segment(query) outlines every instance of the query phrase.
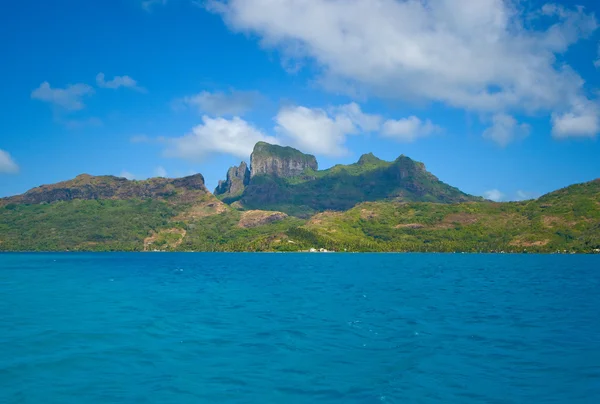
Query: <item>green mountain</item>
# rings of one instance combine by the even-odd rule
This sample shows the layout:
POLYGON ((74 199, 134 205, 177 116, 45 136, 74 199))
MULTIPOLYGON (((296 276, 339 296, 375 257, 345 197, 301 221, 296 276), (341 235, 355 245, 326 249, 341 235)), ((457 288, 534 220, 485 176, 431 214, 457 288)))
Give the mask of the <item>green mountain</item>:
POLYGON ((345 212, 327 212, 312 217, 303 228, 319 239, 322 244, 341 249, 376 251, 456 251, 554 252, 559 251, 600 252, 600 179, 583 184, 575 185, 546 195, 536 200, 504 203, 476 202, 453 204, 374 202, 361 204, 345 212))
POLYGON ((37 251, 42 250, 56 251, 73 250, 107 250, 140 251, 148 248, 153 238, 159 237, 174 240, 184 227, 182 222, 224 211, 225 207, 206 188, 201 174, 178 179, 153 178, 145 181, 134 181, 112 176, 92 176, 84 174, 72 180, 35 188, 22 195, 0 199, 0 251, 25 250, 37 251))
POLYGON ((531 201, 499 203, 480 201, 451 204, 424 202, 398 202, 390 201, 361 203, 346 211, 328 211, 316 214, 307 220, 292 221, 292 217, 277 223, 277 228, 266 225, 255 228, 262 234, 247 240, 248 235, 239 232, 233 215, 245 212, 230 212, 225 216, 207 218, 213 232, 220 228, 220 240, 211 248, 226 251, 292 251, 322 248, 337 251, 373 251, 470 252, 600 252, 600 180, 574 185, 531 201), (231 217, 229 225, 225 224, 224 217, 231 217))
POLYGON ((294 148, 275 146, 260 142, 256 146, 251 157, 251 175, 245 187, 234 195, 218 191, 214 192, 226 203, 234 203, 236 207, 246 209, 265 209, 281 211, 296 216, 306 218, 315 213, 329 210, 344 211, 362 202, 388 200, 388 201, 454 203, 470 201, 481 201, 482 198, 472 196, 444 183, 426 170, 425 165, 402 155, 392 162, 383 161, 372 154, 362 155, 358 162, 350 165, 337 165, 327 170, 318 170, 317 162, 314 156, 304 154, 294 148))
MULTIPOLYGON (((144 181, 130 181, 119 177, 81 175, 72 180, 35 188, 22 195, 0 199, 0 251, 300 251, 318 248, 340 251, 411 251, 600 252, 600 180, 575 185, 547 194, 536 200, 505 203, 494 203, 469 196, 439 181, 425 170, 423 165, 402 156, 394 162, 386 162, 366 154, 355 164, 318 171, 311 157, 304 160, 305 167, 293 160, 273 160, 272 154, 267 154, 268 161, 243 188, 241 198, 230 207, 207 191, 201 174, 175 179, 155 178, 144 181), (278 191, 290 189, 297 194, 278 206, 282 197, 277 192, 263 199, 277 206, 292 207, 296 199, 305 202, 304 206, 324 208, 326 201, 334 201, 336 209, 322 211, 303 218, 265 206, 248 207, 247 202, 263 184, 274 184, 278 191), (342 181, 341 194, 361 198, 382 199, 362 202, 345 209, 341 207, 341 197, 318 194, 335 186, 335 181, 342 181), (376 183, 381 178, 396 187, 390 190, 376 183), (361 183, 368 191, 356 190, 361 183)), ((247 167, 237 171, 244 178, 247 167)))

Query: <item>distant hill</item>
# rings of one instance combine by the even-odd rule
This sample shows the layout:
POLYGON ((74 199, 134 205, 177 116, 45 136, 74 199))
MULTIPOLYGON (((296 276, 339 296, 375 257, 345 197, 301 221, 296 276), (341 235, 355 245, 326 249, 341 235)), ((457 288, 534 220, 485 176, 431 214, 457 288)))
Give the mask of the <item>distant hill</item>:
POLYGON ((440 251, 555 252, 559 251, 600 252, 600 179, 587 183, 574 185, 546 195, 536 200, 503 203, 481 202, 452 204, 376 202, 361 204, 345 212, 328 212, 316 215, 309 220, 303 229, 319 239, 323 245, 335 246, 339 249, 383 251, 440 251))
POLYGON ((24 194, 7 198, 0 198, 0 206, 8 204, 36 204, 75 200, 100 200, 104 199, 119 200, 125 200, 137 198, 150 198, 162 200, 192 201, 204 197, 210 193, 205 186, 204 177, 200 174, 177 179, 155 178, 141 181, 129 180, 120 177, 110 176, 94 176, 86 174, 82 174, 71 180, 49 185, 44 185, 30 190, 24 194))
POLYGON ((383 161, 372 154, 364 154, 357 163, 349 165, 338 165, 326 170, 318 170, 317 162, 314 156, 304 154, 294 148, 269 145, 261 141, 256 147, 251 157, 250 169, 252 174, 247 180, 244 188, 238 187, 235 194, 216 191, 216 193, 223 201, 245 209, 265 209, 276 210, 300 217, 308 217, 312 214, 329 210, 347 210, 359 203, 370 201, 388 201, 453 203, 482 200, 482 198, 472 196, 444 183, 426 170, 424 164, 402 155, 392 162, 383 161))
POLYGON ((22 195, 0 199, 0 251, 41 251, 89 250, 94 251, 116 250, 123 251, 139 251, 153 249, 155 245, 176 246, 185 234, 183 223, 226 211, 226 206, 215 198, 205 187, 203 178, 201 174, 177 179, 153 178, 142 181, 134 181, 112 176, 94 176, 83 174, 71 180, 35 188, 22 195))

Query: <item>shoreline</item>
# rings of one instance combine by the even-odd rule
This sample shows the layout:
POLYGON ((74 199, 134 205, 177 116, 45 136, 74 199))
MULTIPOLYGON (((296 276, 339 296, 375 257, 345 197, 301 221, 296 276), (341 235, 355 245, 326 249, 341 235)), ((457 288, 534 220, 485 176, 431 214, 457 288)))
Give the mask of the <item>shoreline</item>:
POLYGON ((113 251, 97 251, 89 250, 67 251, 60 251, 50 250, 48 251, 0 251, 0 254, 150 254, 154 253, 171 254, 304 254, 308 255, 355 254, 412 254, 469 255, 563 255, 567 256, 574 255, 600 255, 600 252, 570 252, 566 253, 560 252, 450 252, 430 251, 426 252, 420 251, 349 251, 341 252, 333 251, 321 252, 299 251, 121 251, 117 250, 113 251))

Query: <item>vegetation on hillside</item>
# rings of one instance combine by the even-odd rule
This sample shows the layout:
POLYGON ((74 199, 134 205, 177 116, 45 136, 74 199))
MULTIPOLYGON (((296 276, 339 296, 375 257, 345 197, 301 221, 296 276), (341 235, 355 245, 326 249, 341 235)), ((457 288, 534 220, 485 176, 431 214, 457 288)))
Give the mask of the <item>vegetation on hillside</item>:
POLYGON ((144 240, 153 230, 169 226, 169 220, 177 215, 177 210, 165 202, 153 200, 82 200, 64 201, 47 204, 26 205, 10 204, 0 208, 0 251, 69 251, 79 250, 102 251, 142 251, 144 247, 144 240))
POLYGON ((71 180, 37 187, 21 195, 0 199, 0 251, 304 251, 313 248, 340 251, 419 251, 467 252, 483 251, 528 252, 600 252, 600 180, 575 185, 553 192, 531 201, 504 203, 495 203, 463 193, 458 189, 444 183, 427 171, 424 165, 403 155, 392 162, 384 161, 370 153, 363 155, 356 163, 319 170, 316 159, 295 149, 258 142, 254 148, 252 175, 245 163, 230 169, 226 182, 221 183, 226 192, 218 199, 207 190, 201 174, 176 179, 156 178, 140 181, 131 181, 120 177, 80 175, 71 180))
POLYGON ((387 162, 379 159, 372 155, 364 155, 357 163, 349 165, 337 165, 329 169, 317 171, 307 170, 300 176, 285 178, 263 175, 253 177, 249 185, 242 196, 235 199, 223 200, 227 202, 240 201, 243 208, 278 210, 295 216, 307 218, 316 213, 329 210, 342 211, 349 209, 359 203, 368 201, 393 200, 408 202, 420 201, 425 202, 454 203, 468 201, 480 200, 444 183, 425 169, 424 165, 402 155, 395 162, 387 162))
POLYGON ((593 252, 600 249, 600 180, 576 185, 546 195, 536 200, 522 202, 496 203, 486 201, 445 204, 426 202, 365 202, 345 211, 328 211, 314 215, 307 220, 272 212, 241 212, 214 200, 197 203, 175 203, 153 199, 109 200, 76 200, 34 205, 8 204, 0 208, 0 251, 137 251, 150 250, 185 251, 304 251, 314 247, 337 251, 351 251, 530 252, 593 252))

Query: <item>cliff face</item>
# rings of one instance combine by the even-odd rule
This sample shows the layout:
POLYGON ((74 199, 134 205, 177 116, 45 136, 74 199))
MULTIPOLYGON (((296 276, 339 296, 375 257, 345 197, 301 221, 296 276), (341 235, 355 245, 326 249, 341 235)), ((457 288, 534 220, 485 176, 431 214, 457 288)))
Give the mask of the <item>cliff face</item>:
POLYGON ((103 199, 144 199, 148 198, 176 200, 183 202, 192 201, 209 194, 205 186, 203 176, 199 174, 177 179, 153 178, 142 181, 131 181, 124 178, 112 176, 94 176, 83 174, 71 180, 49 185, 44 185, 30 190, 24 194, 8 198, 0 199, 0 206, 12 203, 19 204, 31 204, 50 203, 60 201, 68 201, 76 199, 88 200, 103 199))
POLYGON ((258 142, 255 146, 254 150, 251 156, 251 177, 258 175, 266 175, 284 178, 294 177, 300 175, 305 169, 309 168, 315 171, 318 171, 318 164, 315 156, 303 153, 293 148, 273 145, 263 142, 258 142))
POLYGON ((218 185, 214 193, 216 195, 224 195, 233 196, 241 194, 250 181, 250 170, 245 162, 241 162, 240 166, 235 166, 230 168, 227 173, 226 180, 224 181, 219 181, 218 185))

